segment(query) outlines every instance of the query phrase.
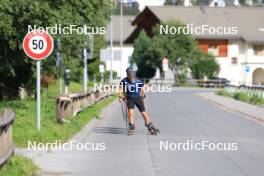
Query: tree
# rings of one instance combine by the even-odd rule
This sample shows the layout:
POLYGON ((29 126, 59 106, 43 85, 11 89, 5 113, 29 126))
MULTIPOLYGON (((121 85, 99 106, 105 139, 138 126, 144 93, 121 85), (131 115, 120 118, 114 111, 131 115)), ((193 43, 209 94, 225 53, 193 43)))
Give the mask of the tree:
MULTIPOLYGON (((169 60, 169 64, 172 71, 174 72, 175 82, 176 85, 179 85, 179 73, 185 73, 192 59, 200 56, 199 53, 199 49, 197 48, 197 44, 193 37, 189 35, 184 34, 181 30, 178 30, 178 32, 174 34, 169 33, 167 34, 160 34, 160 26, 157 26, 154 30, 155 35, 152 40, 151 48, 152 54, 153 52, 153 57, 158 58, 159 58, 159 61, 154 63, 158 64, 157 67, 161 67, 162 58, 167 57, 169 60)), ((177 29, 181 29, 186 26, 186 25, 178 21, 169 21, 165 23, 160 24, 164 26, 168 25, 169 27, 173 27, 177 29)))
POLYGON ((147 78, 147 79, 151 78, 155 75, 156 69, 156 65, 154 61, 153 57, 151 57, 151 52, 149 51, 149 47, 151 44, 151 39, 149 38, 144 30, 143 29, 136 40, 135 39, 134 46, 134 51, 132 57, 132 63, 136 63, 138 67, 137 76, 141 78, 147 78))
POLYGON ((209 57, 204 57, 206 58, 194 60, 192 64, 190 66, 191 69, 194 77, 197 79, 203 79, 204 77, 205 76, 209 78, 210 79, 216 76, 219 71, 219 66, 214 59, 215 58, 209 57))
MULTIPOLYGON (((197 67, 194 63, 202 63, 204 64, 208 62, 211 67, 208 69, 202 69, 201 73, 209 76, 213 75, 218 72, 219 69, 216 64, 213 57, 203 52, 197 47, 197 43, 195 39, 190 35, 186 35, 180 30, 174 34, 169 33, 167 34, 160 34, 160 26, 154 27, 154 37, 151 39, 147 37, 146 33, 143 30, 134 44, 134 52, 132 57, 134 62, 139 66, 139 72, 140 76, 144 75, 150 78, 154 76, 156 68, 162 69, 162 59, 166 56, 169 60, 169 65, 172 71, 174 72, 175 84, 178 85, 180 84, 180 79, 183 80, 185 79, 188 68, 192 68, 195 73, 200 73, 201 67, 197 67)), ((186 25, 178 21, 169 21, 160 25, 172 27, 179 29, 183 29, 186 25)))
MULTIPOLYGON (((24 86, 33 90, 35 83, 35 62, 29 59, 24 53, 22 47, 22 41, 28 30, 28 25, 35 25, 38 27, 44 27, 53 26, 56 24, 61 24, 61 26, 66 26, 73 25, 82 26, 85 24, 92 27, 105 26, 110 13, 110 6, 107 0, 79 0, 71 1, 59 0, 55 1, 51 0, 11 0, 0 0, 0 15, 5 18, 0 18, 0 63, 1 61, 0 72, 1 76, 0 83, 0 96, 12 92, 11 95, 16 95, 20 86, 24 86)), ((82 76, 82 60, 80 57, 81 52, 87 37, 76 33, 69 35, 52 35, 55 41, 58 37, 61 39, 62 47, 63 66, 64 68, 68 67, 72 69, 72 77, 74 81, 80 80, 82 76)), ((42 62, 42 71, 43 75, 50 73, 56 75, 56 69, 55 65, 56 61, 56 49, 50 57, 42 62)), ((94 55, 94 61, 99 59, 99 50, 104 44, 102 36, 95 36, 94 55)))

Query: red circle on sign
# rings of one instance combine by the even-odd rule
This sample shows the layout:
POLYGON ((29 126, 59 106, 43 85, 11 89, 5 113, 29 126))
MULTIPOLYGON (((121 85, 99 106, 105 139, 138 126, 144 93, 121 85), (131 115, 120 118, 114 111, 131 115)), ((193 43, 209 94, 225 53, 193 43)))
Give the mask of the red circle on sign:
POLYGON ((40 60, 44 59, 50 55, 52 53, 54 45, 52 37, 45 31, 35 30, 30 32, 25 36, 25 37, 23 41, 23 48, 27 56, 35 60, 40 60), (44 40, 41 42, 45 42, 46 47, 44 50, 39 53, 35 51, 30 47, 30 42, 33 40, 30 40, 34 37, 40 37, 44 40))

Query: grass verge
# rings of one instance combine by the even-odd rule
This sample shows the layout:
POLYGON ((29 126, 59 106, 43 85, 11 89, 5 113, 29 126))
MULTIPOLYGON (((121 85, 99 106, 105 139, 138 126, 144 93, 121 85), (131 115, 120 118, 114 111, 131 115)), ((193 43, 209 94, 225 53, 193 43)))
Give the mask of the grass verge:
POLYGON ((231 93, 224 90, 220 90, 215 92, 216 94, 221 96, 230 97, 240 101, 246 102, 254 105, 264 105, 264 99, 261 98, 256 94, 251 95, 251 96, 243 92, 235 92, 231 93))
MULTIPOLYGON (((70 123, 57 124, 55 120, 55 98, 48 98, 44 88, 42 94, 41 109, 41 130, 37 132, 36 125, 36 102, 34 99, 24 100, 16 100, 0 102, 0 109, 5 107, 9 107, 16 111, 16 117, 13 130, 13 135, 14 141, 17 147, 27 147, 28 141, 34 141, 44 143, 53 142, 56 140, 66 141, 76 133, 84 126, 88 123, 91 118, 97 117, 102 109, 103 108, 117 98, 114 96, 109 97, 86 109, 75 117, 70 119, 70 123)), ((82 89, 82 85, 77 83, 71 83, 72 86, 68 89, 72 92, 78 92, 82 89)), ((50 94, 56 95, 59 87, 55 85, 50 87, 50 94)))
POLYGON ((3 176, 32 176, 36 175, 39 169, 31 160, 25 157, 21 156, 14 156, 9 160, 8 160, 6 164, 0 168, 0 175, 3 176))

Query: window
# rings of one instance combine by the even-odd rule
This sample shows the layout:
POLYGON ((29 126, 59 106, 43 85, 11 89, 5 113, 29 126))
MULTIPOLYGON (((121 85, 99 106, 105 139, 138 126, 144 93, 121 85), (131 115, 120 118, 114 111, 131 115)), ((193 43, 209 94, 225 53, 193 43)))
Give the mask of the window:
POLYGON ((254 55, 259 55, 264 56, 264 45, 253 45, 253 49, 254 55))
POLYGON ((213 54, 211 55, 218 56, 219 54, 219 48, 217 44, 209 44, 208 47, 208 53, 213 54))
POLYGON ((237 64, 237 57, 232 57, 232 64, 237 64))

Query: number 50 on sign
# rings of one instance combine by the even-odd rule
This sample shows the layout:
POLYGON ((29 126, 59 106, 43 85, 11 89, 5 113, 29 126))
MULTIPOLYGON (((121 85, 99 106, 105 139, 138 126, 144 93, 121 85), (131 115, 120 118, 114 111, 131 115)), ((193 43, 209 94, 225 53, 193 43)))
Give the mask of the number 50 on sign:
POLYGON ((25 37, 23 43, 23 48, 28 57, 35 60, 41 60, 47 57, 52 53, 54 44, 53 43, 52 37, 46 32, 44 31, 36 30, 28 33, 25 37))
POLYGON ((41 79, 40 74, 40 64, 41 60, 46 58, 47 57, 52 53, 54 45, 52 37, 45 31, 35 30, 30 32, 25 36, 25 37, 23 41, 23 48, 27 56, 37 61, 37 88, 37 129, 40 130, 41 124, 41 95, 40 91, 41 87, 40 82, 41 79))

